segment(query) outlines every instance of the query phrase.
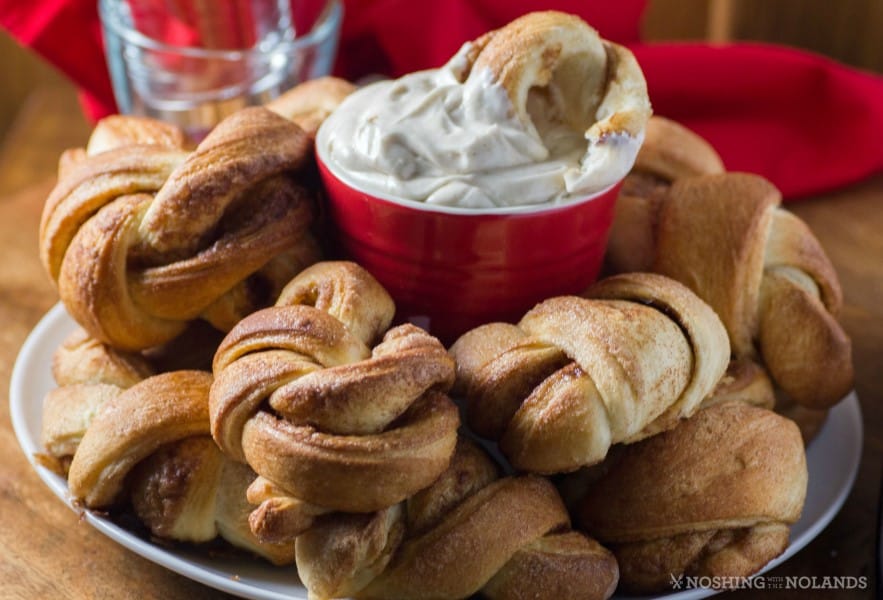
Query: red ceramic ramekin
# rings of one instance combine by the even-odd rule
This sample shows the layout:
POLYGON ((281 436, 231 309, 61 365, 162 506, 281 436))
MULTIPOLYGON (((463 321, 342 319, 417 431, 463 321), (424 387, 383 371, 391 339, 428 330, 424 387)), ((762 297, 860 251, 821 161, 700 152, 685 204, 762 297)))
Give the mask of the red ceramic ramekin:
POLYGON ((515 322, 540 300, 559 295, 581 293, 598 275, 611 225, 619 184, 588 198, 555 207, 472 209, 428 205, 405 199, 383 197, 356 189, 328 167, 319 150, 317 160, 326 193, 328 215, 340 253, 363 266, 383 284, 396 302, 398 321, 409 321, 425 328, 448 344, 473 327, 495 321, 515 322))

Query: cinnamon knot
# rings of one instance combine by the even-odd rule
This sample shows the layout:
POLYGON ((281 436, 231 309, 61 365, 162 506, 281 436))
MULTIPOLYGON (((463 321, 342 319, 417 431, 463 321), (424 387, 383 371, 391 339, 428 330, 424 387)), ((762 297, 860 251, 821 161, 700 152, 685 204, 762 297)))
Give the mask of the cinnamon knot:
POLYGON ((607 259, 614 271, 653 271, 683 282, 715 310, 727 329, 736 363, 755 362, 763 366, 778 389, 784 392, 788 400, 812 411, 823 411, 840 401, 852 387, 854 374, 850 339, 837 320, 844 302, 836 271, 816 237, 800 218, 781 207, 782 196, 773 184, 756 174, 726 173, 715 151, 702 139, 673 122, 655 119, 648 129, 648 139, 622 188, 607 259))
POLYGON ((447 466, 454 448, 459 421, 456 407, 445 394, 454 380, 454 364, 439 341, 419 328, 405 323, 386 332, 394 313, 393 301, 376 280, 353 262, 323 262, 306 269, 284 289, 276 306, 253 313, 234 327, 221 344, 214 359, 215 380, 211 392, 212 435, 225 453, 250 465, 261 477, 249 490, 249 499, 261 504, 251 523, 268 538, 292 538, 309 526, 313 516, 328 511, 369 512, 391 506, 430 484, 447 466))
POLYGON ((263 108, 248 108, 225 119, 190 153, 184 147, 184 136, 173 126, 134 117, 111 117, 98 124, 86 151, 69 151, 61 160, 59 182, 45 203, 40 230, 40 257, 69 313, 95 338, 119 348, 137 350, 161 344, 178 335, 192 319, 203 318, 224 331, 246 314, 267 303, 297 271, 316 259, 315 245, 306 234, 313 214, 310 194, 290 177, 309 157, 312 141, 299 127, 263 108))
POLYGON ((632 274, 607 279, 587 290, 592 299, 570 296, 547 299, 526 314, 517 325, 498 323, 482 326, 464 334, 449 350, 457 363, 457 387, 466 396, 469 426, 481 436, 499 441, 501 450, 517 469, 539 473, 562 473, 602 461, 612 444, 633 442, 674 426, 678 420, 693 414, 724 373, 730 354, 726 332, 715 313, 686 287, 670 279, 650 274, 632 274))

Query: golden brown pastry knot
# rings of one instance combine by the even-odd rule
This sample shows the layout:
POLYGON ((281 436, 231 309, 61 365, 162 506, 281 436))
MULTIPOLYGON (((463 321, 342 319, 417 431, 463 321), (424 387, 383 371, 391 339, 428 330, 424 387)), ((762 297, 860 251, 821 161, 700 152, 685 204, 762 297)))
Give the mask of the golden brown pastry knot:
POLYGON ((468 78, 479 78, 500 84, 505 89, 519 119, 530 128, 534 127, 530 111, 531 93, 547 93, 564 122, 579 131, 584 131, 589 146, 582 162, 590 163, 600 148, 622 137, 640 140, 652 111, 643 74, 633 55, 628 49, 600 38, 597 32, 577 16, 554 11, 533 12, 514 20, 502 28, 487 33, 464 47, 456 75, 463 83, 468 78))
POLYGON ((304 130, 310 137, 314 138, 319 127, 328 115, 350 94, 356 90, 356 86, 345 80, 329 76, 308 80, 295 86, 278 97, 265 104, 266 108, 294 122, 304 130))
POLYGON ((852 388, 853 374, 850 340, 836 320, 842 305, 842 293, 833 267, 815 236, 799 218, 780 207, 781 195, 773 185, 757 175, 731 173, 677 179, 655 209, 653 239, 653 270, 683 282, 713 307, 724 323, 730 336, 734 359, 761 361, 774 381, 793 401, 812 409, 826 409, 840 400, 852 388))
POLYGON ((96 339, 123 349, 137 350, 161 344, 181 333, 189 321, 202 317, 221 329, 228 329, 246 313, 267 304, 297 271, 316 259, 315 243, 306 235, 312 212, 310 195, 289 177, 310 157, 311 139, 294 124, 261 107, 240 111, 219 124, 191 154, 183 148, 183 136, 173 127, 145 119, 115 116, 98 124, 86 152, 69 152, 61 160, 59 182, 48 198, 43 212, 40 234, 40 257, 70 315, 96 339))
POLYGON ((619 562, 622 589, 629 592, 655 592, 667 588, 682 575, 717 577, 749 577, 787 548, 790 526, 799 518, 805 499, 807 480, 806 458, 800 433, 793 422, 770 411, 735 401, 706 408, 671 430, 621 449, 611 460, 605 475, 591 486, 578 511, 578 523, 613 550, 619 562))
POLYGON ((248 464, 261 476, 249 490, 249 499, 261 505, 252 516, 252 527, 267 539, 290 539, 308 527, 314 516, 326 511, 369 512, 393 505, 430 484, 445 469, 453 451, 459 421, 456 407, 444 393, 454 381, 454 364, 439 341, 414 325, 401 325, 387 331, 395 310, 390 296, 367 271, 350 262, 322 262, 303 271, 283 291, 276 306, 252 314, 235 326, 223 341, 214 359, 215 382, 211 393, 212 435, 225 453, 248 464))
POLYGON ((612 554, 589 537, 570 530, 569 517, 554 486, 545 479, 532 475, 499 479, 498 469, 483 450, 461 437, 449 466, 433 484, 402 503, 370 515, 331 514, 319 518, 314 526, 296 540, 298 572, 313 599, 346 597, 396 599, 434 598, 439 599, 466 598, 478 593, 490 598, 556 598, 597 599, 610 597, 617 584, 618 570, 612 554))
POLYGON ((655 224, 659 205, 670 186, 675 180, 699 175, 723 173, 725 169, 722 160, 715 150, 706 140, 674 121, 655 115, 648 120, 645 137, 631 172, 624 178, 617 202, 605 259, 613 272, 644 272, 652 269, 655 253, 655 224))
POLYGON ((546 300, 527 313, 517 325, 498 323, 482 326, 464 334, 449 350, 457 363, 457 388, 466 397, 469 426, 480 435, 499 442, 502 452, 517 469, 540 473, 566 472, 602 461, 612 444, 633 442, 674 426, 679 419, 692 415, 723 374, 730 354, 725 330, 714 312, 686 287, 670 279, 653 274, 633 274, 606 279, 588 290, 588 298, 569 296, 546 300))
POLYGON ((260 555, 277 564, 292 563, 294 558, 294 546, 259 542, 248 526, 250 507, 245 499, 246 488, 256 475, 247 466, 228 459, 220 452, 209 434, 208 402, 211 374, 198 371, 175 371, 148 377, 106 398, 89 414, 80 414, 79 418, 87 423, 85 432, 75 449, 68 476, 69 489, 74 500, 88 508, 112 508, 130 502, 136 514, 155 535, 163 538, 191 542, 205 542, 221 536, 234 545, 260 555))

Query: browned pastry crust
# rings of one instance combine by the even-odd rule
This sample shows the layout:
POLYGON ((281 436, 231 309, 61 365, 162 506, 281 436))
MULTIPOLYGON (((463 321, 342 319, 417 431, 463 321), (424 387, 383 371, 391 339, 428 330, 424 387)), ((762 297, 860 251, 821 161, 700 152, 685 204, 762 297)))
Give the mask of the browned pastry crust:
POLYGON ((265 104, 266 108, 294 122, 304 130, 310 137, 314 138, 320 125, 343 100, 356 89, 355 85, 343 79, 328 76, 303 82, 274 99, 265 104))
POLYGON ((120 351, 99 342, 90 336, 81 328, 77 328, 63 341, 61 346, 54 352, 52 362, 52 374, 55 381, 59 386, 74 384, 109 384, 125 390, 155 372, 148 361, 138 354, 120 351))
POLYGON ((800 404, 818 410, 838 402, 852 387, 853 375, 850 340, 836 320, 843 299, 835 271, 815 237, 798 217, 779 208, 780 194, 770 183, 756 175, 730 174, 689 178, 675 182, 660 209, 654 270, 684 282, 715 309, 727 328, 735 359, 760 359, 776 385, 800 404))
POLYGON ((111 115, 100 120, 91 134, 86 147, 86 156, 91 156, 117 148, 134 145, 147 145, 171 148, 186 148, 187 141, 182 130, 177 126, 150 118, 127 115, 111 115))
POLYGON ((806 458, 800 434, 794 423, 770 411, 737 402, 727 402, 706 408, 671 430, 622 449, 603 477, 591 486, 578 511, 579 522, 588 532, 613 549, 621 568, 621 588, 632 593, 660 591, 681 575, 734 577, 751 576, 787 547, 789 527, 799 518, 805 499, 807 480, 806 458))
POLYGON ((775 384, 800 404, 817 411, 832 406, 851 389, 853 378, 850 341, 836 320, 843 302, 837 274, 814 235, 798 217, 780 208, 781 195, 773 185, 758 176, 724 172, 719 156, 703 139, 676 123, 655 116, 648 124, 647 135, 632 172, 624 179, 606 256, 609 269, 616 272, 653 270, 683 282, 714 308, 726 326, 737 363, 759 359, 775 384))
POLYGON ((801 433, 805 445, 809 444, 819 432, 827 417, 829 410, 808 408, 797 403, 780 390, 776 390, 763 367, 751 360, 731 361, 726 373, 710 395, 702 402, 702 409, 721 402, 737 401, 772 410, 795 422, 801 433))
POLYGON ((613 272, 626 272, 647 271, 652 268, 656 250, 656 226, 659 206, 672 183, 681 178, 724 172, 724 165, 714 148, 698 135, 674 121, 655 115, 648 120, 645 138, 632 170, 624 179, 617 202, 606 255, 606 260, 613 272))
POLYGON ((448 466, 459 422, 457 409, 444 393, 453 382, 454 364, 439 341, 413 325, 402 325, 385 332, 394 314, 394 303, 376 280, 359 266, 346 262, 325 262, 314 265, 295 277, 282 293, 277 306, 253 313, 232 329, 220 346, 214 360, 215 381, 211 393, 212 434, 224 453, 247 463, 261 476, 250 490, 250 500, 262 503, 253 516, 252 528, 271 539, 291 539, 310 524, 315 515, 328 511, 369 512, 394 505, 429 484, 448 466))
POLYGON ((608 598, 617 583, 617 565, 610 552, 583 535, 569 530, 569 517, 553 486, 547 480, 534 476, 499 478, 495 466, 479 447, 461 439, 449 467, 433 484, 404 503, 371 515, 328 515, 297 539, 298 571, 313 598, 343 597, 396 599, 443 598, 466 598, 478 592, 491 598, 559 597, 576 598, 608 598))
POLYGON ((212 376, 198 371, 179 371, 154 376, 133 386, 104 405, 92 420, 74 456, 69 475, 69 485, 72 495, 90 508, 111 506, 118 498, 123 490, 125 477, 136 464, 165 444, 195 435, 208 434, 207 395, 212 376))
POLYGON ((676 425, 678 420, 693 414, 724 373, 730 353, 725 331, 715 313, 684 286, 662 276, 647 274, 632 274, 604 280, 586 292, 592 298, 564 297, 549 299, 528 312, 517 325, 498 323, 482 326, 461 336, 449 350, 457 363, 457 386, 468 402, 468 421, 474 432, 499 442, 502 451, 517 469, 542 473, 566 472, 602 461, 612 443, 633 442, 676 425))
POLYGON ((76 329, 63 342, 53 355, 52 372, 58 387, 52 389, 44 400, 42 412, 41 441, 48 454, 43 459, 44 465, 63 475, 67 474, 69 464, 93 417, 107 401, 143 379, 153 374, 152 368, 140 355, 121 352, 100 343, 81 329, 76 329))
POLYGON ((310 156, 311 140, 296 125, 260 107, 240 111, 219 124, 191 154, 184 149, 175 129, 148 120, 119 117, 100 123, 96 130, 95 153, 70 153, 62 162, 59 181, 45 204, 40 231, 40 257, 70 314, 96 339, 120 348, 138 350, 160 344, 178 335, 190 320, 203 317, 221 329, 268 302, 304 264, 298 261, 307 255, 296 250, 304 245, 315 247, 306 237, 312 211, 310 195, 289 178, 310 156))
POLYGON ((723 173, 725 169, 721 158, 710 144, 703 138, 676 122, 658 115, 653 115, 647 124, 644 142, 638 154, 633 172, 650 174, 663 181, 670 183, 682 178, 707 174, 723 173))
MULTIPOLYGON (((67 448, 73 457, 68 475, 69 487, 74 500, 89 508, 107 508, 130 500, 135 513, 156 536, 180 541, 206 542, 220 535, 236 546, 258 554, 277 564, 288 564, 294 561, 294 545, 262 543, 251 533, 248 523, 249 507, 244 492, 256 475, 246 466, 229 460, 221 453, 208 433, 208 397, 211 375, 201 371, 177 371, 150 376, 130 384, 131 377, 110 377, 109 370, 120 372, 120 368, 99 364, 94 376, 126 385, 125 389, 109 383, 86 383, 62 385, 59 397, 65 402, 46 402, 43 419, 58 423, 77 422, 81 427, 81 439, 67 448)), ((92 341, 91 354, 115 352, 92 341)), ((68 362, 62 351, 62 362, 68 362)))
POLYGON ((219 536, 238 548, 252 552, 278 565, 288 565, 294 562, 294 545, 262 541, 250 530, 249 517, 252 507, 247 501, 245 491, 256 475, 248 466, 228 459, 208 435, 198 435, 164 445, 136 466, 129 477, 129 497, 136 514, 155 536, 171 540, 195 542, 209 541, 219 536))
POLYGON ((72 332, 53 353, 52 373, 57 386, 48 393, 43 403, 41 441, 47 453, 39 456, 44 465, 66 477, 70 462, 91 420, 105 402, 137 383, 157 373, 185 369, 210 369, 211 359, 220 340, 219 333, 208 325, 194 322, 182 336, 144 353, 122 352, 98 341, 79 328, 72 332))

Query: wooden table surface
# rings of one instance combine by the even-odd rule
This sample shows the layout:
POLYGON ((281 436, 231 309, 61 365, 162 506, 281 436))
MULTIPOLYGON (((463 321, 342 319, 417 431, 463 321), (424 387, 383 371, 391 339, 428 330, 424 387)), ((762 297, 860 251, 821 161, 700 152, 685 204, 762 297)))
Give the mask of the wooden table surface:
MULTIPOLYGON (((46 94, 31 98, 0 151, 0 336, 0 577, 2 598, 114 598, 129 597, 196 600, 224 595, 157 566, 112 542, 79 518, 42 483, 21 450, 11 427, 8 398, 9 381, 15 358, 29 331, 58 298, 37 260, 37 229, 42 204, 53 183, 55 164, 63 148, 83 144, 89 131, 70 95, 46 94)), ((862 407, 865 433, 862 462, 855 486, 839 514, 814 541, 770 575, 841 576, 867 577, 871 588, 861 592, 841 592, 841 597, 874 597, 875 580, 874 564, 876 517, 883 451, 883 175, 850 188, 790 205, 814 229, 838 270, 846 297, 843 322, 853 341, 856 372, 856 390, 862 407)), ((743 591, 729 597, 807 598, 832 596, 830 592, 776 591, 747 593, 743 591)))

